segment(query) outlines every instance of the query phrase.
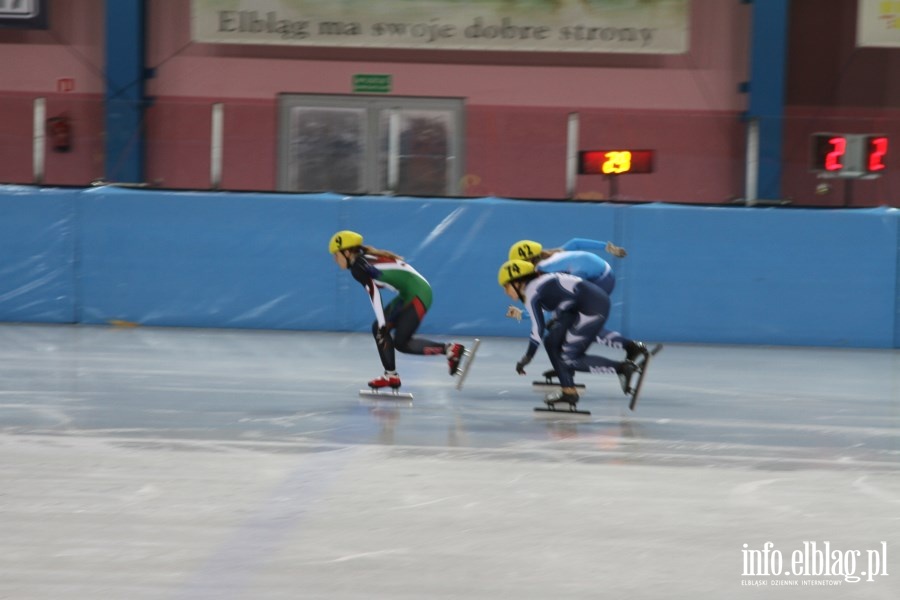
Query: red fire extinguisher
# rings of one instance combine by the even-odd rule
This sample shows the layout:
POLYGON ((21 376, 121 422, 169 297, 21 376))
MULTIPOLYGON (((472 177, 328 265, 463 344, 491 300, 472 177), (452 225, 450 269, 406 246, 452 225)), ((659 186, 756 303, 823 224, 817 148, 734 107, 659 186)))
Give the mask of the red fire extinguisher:
POLYGON ((47 119, 46 125, 51 147, 56 152, 69 152, 71 149, 71 143, 72 131, 70 119, 65 113, 58 116, 47 119))

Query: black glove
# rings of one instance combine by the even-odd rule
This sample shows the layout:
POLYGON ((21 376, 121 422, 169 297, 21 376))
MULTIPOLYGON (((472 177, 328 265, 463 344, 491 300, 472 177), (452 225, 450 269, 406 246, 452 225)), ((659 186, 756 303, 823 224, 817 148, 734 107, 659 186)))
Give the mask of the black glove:
POLYGON ((521 358, 519 362, 516 363, 516 372, 520 375, 525 375, 526 373, 524 367, 531 362, 531 358, 526 355, 521 358))

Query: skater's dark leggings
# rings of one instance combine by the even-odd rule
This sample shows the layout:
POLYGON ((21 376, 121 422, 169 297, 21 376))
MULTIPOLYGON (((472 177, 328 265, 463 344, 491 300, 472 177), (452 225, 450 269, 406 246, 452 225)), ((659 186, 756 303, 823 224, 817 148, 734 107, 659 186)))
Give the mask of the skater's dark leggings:
POLYGON ((614 372, 620 363, 601 356, 587 355, 586 352, 605 322, 605 315, 586 315, 571 311, 563 311, 557 315, 557 318, 544 338, 543 342, 552 366, 556 370, 562 387, 570 387, 574 385, 573 371, 602 373, 614 372))
POLYGON ((430 355, 443 354, 445 350, 445 344, 422 338, 413 337, 427 311, 423 303, 417 297, 403 306, 399 298, 395 298, 384 310, 390 327, 390 335, 385 336, 379 345, 379 326, 377 320, 373 322, 372 330, 383 366, 386 371, 396 371, 395 350, 402 353, 422 355, 430 355))

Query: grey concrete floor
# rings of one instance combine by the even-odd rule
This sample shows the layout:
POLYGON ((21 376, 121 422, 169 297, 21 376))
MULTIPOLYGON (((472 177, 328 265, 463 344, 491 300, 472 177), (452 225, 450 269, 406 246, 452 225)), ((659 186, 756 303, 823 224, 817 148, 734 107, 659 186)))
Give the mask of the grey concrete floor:
POLYGON ((357 391, 381 371, 370 336, 358 334, 92 327, 0 324, 0 599, 330 599, 761 598, 898 598, 900 592, 900 351, 684 345, 669 344, 651 365, 640 405, 631 413, 614 377, 589 374, 582 404, 591 417, 534 414, 541 397, 529 384, 548 364, 540 354, 524 378, 513 371, 526 340, 485 338, 464 389, 457 392, 441 358, 399 356, 399 369, 413 402, 363 400, 357 391), (746 561, 764 556, 769 575, 746 561), (812 558, 829 557, 827 573, 812 558))

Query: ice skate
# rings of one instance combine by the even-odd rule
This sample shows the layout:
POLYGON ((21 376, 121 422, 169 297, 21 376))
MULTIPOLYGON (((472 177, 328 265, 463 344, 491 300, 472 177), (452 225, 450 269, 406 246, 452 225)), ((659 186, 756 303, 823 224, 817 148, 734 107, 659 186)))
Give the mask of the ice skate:
MULTIPOLYGON (((533 381, 532 384, 535 389, 546 390, 559 389, 561 386, 558 380, 557 370, 551 369, 542 373, 543 381, 537 380, 533 381)), ((585 384, 574 384, 573 387, 583 390, 585 389, 585 384)))
POLYGON ((534 412, 544 412, 569 414, 590 415, 589 411, 576 410, 576 406, 579 400, 579 395, 574 388, 563 388, 549 395, 544 400, 546 407, 535 407, 534 412))
POLYGON ((462 344, 456 343, 448 345, 446 352, 450 375, 455 376, 460 373, 462 359, 465 353, 465 348, 462 344))
POLYGON ((480 339, 476 338, 471 347, 467 349, 460 344, 453 344, 448 351, 448 362, 453 376, 457 377, 456 389, 461 390, 470 369, 476 353, 480 345, 480 339))
POLYGON ((413 400, 413 395, 409 393, 400 393, 401 381, 397 373, 387 373, 368 382, 369 390, 360 390, 359 394, 363 397, 393 400, 413 400))
POLYGON ((579 402, 579 394, 572 388, 563 388, 558 391, 550 394, 546 397, 544 401, 549 407, 554 408, 558 405, 567 404, 572 408, 579 402))
POLYGON ((636 405, 643 385, 643 381, 646 374, 650 359, 663 349, 663 344, 657 344, 652 348, 648 350, 643 360, 638 367, 638 378, 634 388, 625 393, 631 395, 631 400, 629 406, 630 410, 634 410, 636 405))
POLYGON ((616 370, 622 390, 625 395, 629 395, 632 393, 631 382, 633 375, 642 371, 639 366, 630 360, 625 360, 616 369, 616 370))
POLYGON ((646 345, 639 341, 633 341, 623 347, 626 351, 626 361, 629 361, 637 365, 642 365, 650 355, 650 352, 646 345))
POLYGON ((369 387, 374 390, 383 390, 387 388, 395 390, 399 389, 401 386, 401 381, 397 373, 386 373, 385 374, 368 382, 369 387))

